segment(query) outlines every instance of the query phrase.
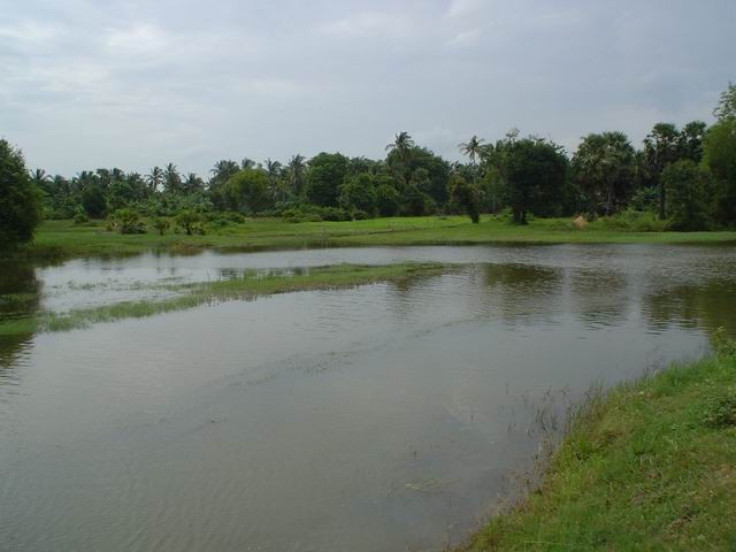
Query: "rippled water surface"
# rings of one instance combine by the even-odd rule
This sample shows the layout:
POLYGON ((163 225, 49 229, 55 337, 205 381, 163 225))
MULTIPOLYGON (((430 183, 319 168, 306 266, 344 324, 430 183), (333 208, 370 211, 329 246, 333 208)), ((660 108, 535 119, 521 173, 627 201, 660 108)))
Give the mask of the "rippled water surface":
POLYGON ((537 447, 538 434, 525 431, 549 391, 578 395, 595 382, 612 383, 673 359, 697 356, 707 349, 708 334, 719 325, 736 334, 736 250, 722 247, 582 246, 341 249, 223 255, 211 252, 183 257, 146 255, 120 260, 80 260, 53 267, 0 266, 0 318, 11 319, 37 311, 61 311, 131 299, 155 299, 172 293, 169 284, 227 278, 247 270, 320 266, 342 262, 380 264, 411 260, 456 263, 462 266, 445 275, 395 284, 377 284, 349 290, 295 293, 250 301, 234 301, 137 320, 127 320, 64 333, 13 336, 0 338, 0 550, 231 550, 320 551, 437 550, 462 538, 508 485, 508 474, 527 464, 537 447))

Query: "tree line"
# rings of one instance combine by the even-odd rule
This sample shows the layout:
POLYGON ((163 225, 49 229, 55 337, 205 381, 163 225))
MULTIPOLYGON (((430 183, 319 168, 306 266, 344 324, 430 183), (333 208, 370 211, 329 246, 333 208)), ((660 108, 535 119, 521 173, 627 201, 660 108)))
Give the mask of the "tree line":
MULTIPOLYGON (((529 216, 556 217, 583 214, 588 219, 630 211, 653 213, 675 230, 697 230, 736 225, 736 86, 729 84, 714 112, 716 122, 709 127, 703 121, 693 121, 679 128, 669 123, 657 123, 637 149, 622 131, 587 134, 571 157, 554 141, 532 135, 523 137, 515 129, 493 143, 474 136, 458 147, 468 162, 450 162, 415 142, 407 132, 399 132, 387 147, 385 159, 377 160, 323 152, 309 159, 297 154, 284 163, 269 159, 259 164, 250 159, 217 161, 206 178, 193 173, 182 174, 174 164, 153 168, 147 175, 113 168, 84 171, 71 178, 49 175, 39 168, 26 176, 35 193, 37 216, 54 219, 110 218, 130 230, 141 226, 124 222, 144 217, 181 216, 193 220, 222 213, 238 216, 279 216, 292 221, 342 220, 464 212, 476 223, 481 213, 508 213, 513 222, 525 225, 529 216)), ((5 189, 24 169, 22 155, 2 140, 2 185, 5 189)), ((5 218, 3 232, 12 234, 18 223, 5 218)))

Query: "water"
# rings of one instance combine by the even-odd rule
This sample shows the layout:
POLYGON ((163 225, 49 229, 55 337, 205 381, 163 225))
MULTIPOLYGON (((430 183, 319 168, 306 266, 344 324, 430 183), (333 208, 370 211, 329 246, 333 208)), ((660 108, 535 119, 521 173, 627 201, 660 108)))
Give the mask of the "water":
POLYGON ((536 408, 550 390, 575 396, 596 382, 612 383, 673 359, 694 357, 706 351, 709 332, 722 325, 736 335, 736 252, 733 248, 648 246, 547 246, 541 247, 375 248, 222 255, 211 252, 185 257, 146 255, 130 259, 73 261, 56 267, 2 267, 0 318, 16 318, 37 310, 56 311, 166 293, 166 284, 231 277, 245 270, 318 266, 339 262, 384 263, 409 260, 460 263, 459 271, 401 284, 377 284, 350 290, 294 293, 246 302, 231 302, 143 319, 103 324, 81 331, 2 338, 0 347, 0 550, 264 550, 311 551, 438 550, 463 538, 499 495, 509 490, 509 474, 528 464, 538 445, 538 433, 527 434, 536 408))

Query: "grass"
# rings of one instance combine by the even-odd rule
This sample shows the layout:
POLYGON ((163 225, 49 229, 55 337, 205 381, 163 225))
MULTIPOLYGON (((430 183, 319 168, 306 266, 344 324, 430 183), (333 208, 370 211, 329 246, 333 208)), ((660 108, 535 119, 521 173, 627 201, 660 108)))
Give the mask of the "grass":
POLYGON ((182 293, 172 298, 155 301, 131 301, 90 308, 78 309, 62 314, 47 312, 32 317, 20 318, 0 323, 0 337, 26 334, 34 332, 55 332, 87 327, 93 324, 131 318, 141 318, 172 311, 188 309, 204 304, 236 299, 250 299, 262 296, 305 290, 339 289, 379 282, 398 282, 439 274, 450 269, 438 263, 399 263, 385 266, 352 265, 346 264, 315 268, 295 275, 247 273, 239 278, 191 284, 169 285, 166 289, 182 293))
POLYGON ((736 550, 736 365, 736 355, 731 351, 685 365, 677 365, 653 377, 619 386, 588 401, 572 418, 570 429, 552 458, 540 487, 514 508, 490 521, 463 550, 474 551, 537 550, 553 551, 600 550, 736 550))
POLYGON ((231 250, 292 249, 312 247, 411 245, 455 245, 507 243, 736 243, 736 232, 637 232, 620 229, 605 220, 596 221, 584 229, 576 230, 568 219, 537 219, 523 227, 511 225, 506 218, 485 216, 478 225, 471 224, 467 217, 452 216, 448 217, 425 217, 387 218, 348 222, 315 222, 291 223, 278 219, 257 219, 210 230, 205 236, 168 233, 163 236, 150 232, 146 234, 126 235, 106 231, 102 221, 76 226, 70 221, 45 221, 37 232, 35 242, 24 250, 25 255, 32 258, 65 258, 85 256, 134 254, 152 250, 183 253, 208 248, 231 250))

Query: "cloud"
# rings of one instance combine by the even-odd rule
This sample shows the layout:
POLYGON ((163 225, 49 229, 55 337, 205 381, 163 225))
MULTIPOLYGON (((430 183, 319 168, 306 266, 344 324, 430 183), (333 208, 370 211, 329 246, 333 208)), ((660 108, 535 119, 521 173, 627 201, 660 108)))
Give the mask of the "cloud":
POLYGON ((688 0, 644 2, 622 0, 614 5, 573 0, 546 1, 450 0, 395 2, 388 0, 353 0, 307 3, 285 0, 242 2, 226 0, 204 4, 190 0, 144 2, 137 0, 28 0, 5 3, 0 31, 0 113, 5 137, 23 148, 30 165, 69 175, 88 168, 108 165, 141 172, 171 160, 183 169, 205 173, 218 158, 287 159, 298 150, 305 154, 336 150, 374 157, 384 156, 383 147, 396 132, 408 128, 417 143, 457 160, 457 144, 474 134, 493 142, 513 127, 557 139, 571 150, 587 132, 616 128, 628 133, 636 144, 659 119, 683 124, 697 115, 707 121, 720 93, 733 78, 733 24, 731 0, 715 0, 708 11, 688 0))
POLYGON ((445 48, 462 48, 471 45, 478 40, 481 35, 481 31, 478 28, 466 31, 460 32, 445 43, 445 48))
POLYGON ((446 14, 452 17, 461 17, 471 15, 480 10, 483 6, 483 0, 452 0, 446 14))
POLYGON ((165 51, 171 47, 170 41, 164 32, 155 26, 147 24, 139 24, 132 27, 124 29, 110 29, 107 33, 106 45, 109 52, 113 54, 130 55, 141 55, 143 54, 154 55, 165 51))
POLYGON ((413 27, 409 18, 401 14, 374 11, 357 13, 353 15, 329 22, 322 26, 322 31, 326 34, 347 37, 388 36, 402 37, 410 35, 413 27))

